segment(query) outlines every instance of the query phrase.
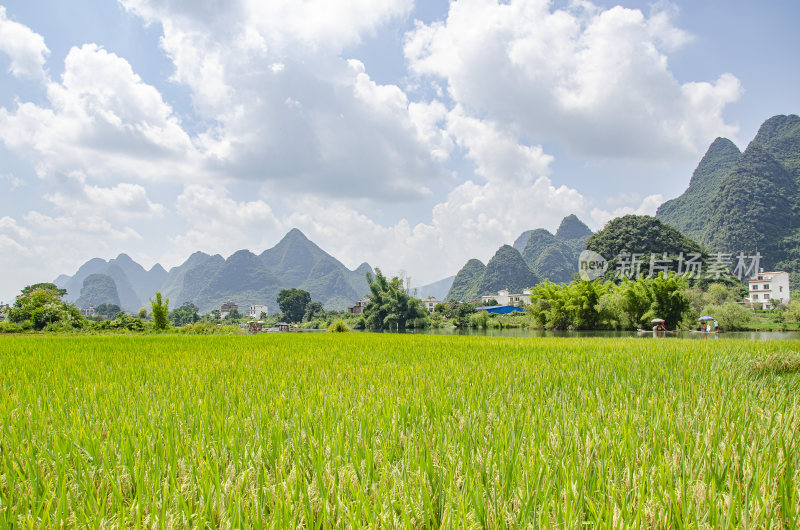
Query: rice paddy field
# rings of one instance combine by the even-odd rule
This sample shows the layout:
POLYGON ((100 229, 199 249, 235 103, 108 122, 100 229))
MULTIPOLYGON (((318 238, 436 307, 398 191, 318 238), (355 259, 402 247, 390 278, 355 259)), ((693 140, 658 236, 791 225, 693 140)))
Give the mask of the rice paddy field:
POLYGON ((532 339, 362 334, 275 334, 255 336, 36 336, 0 338, 0 528, 261 528, 265 527, 530 528, 797 528, 800 508, 800 342, 612 339, 532 339))

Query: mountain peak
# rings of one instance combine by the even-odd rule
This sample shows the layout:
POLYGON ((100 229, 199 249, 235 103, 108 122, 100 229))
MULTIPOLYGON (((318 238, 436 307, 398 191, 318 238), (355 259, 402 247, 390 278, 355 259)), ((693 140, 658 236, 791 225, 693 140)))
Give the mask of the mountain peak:
POLYGON ((282 239, 282 241, 291 240, 299 240, 310 241, 304 233, 298 228, 294 227, 288 232, 286 234, 282 239))
POLYGON ((229 256, 228 260, 233 259, 231 258, 237 259, 241 259, 246 257, 248 258, 252 257, 256 257, 257 256, 250 251, 251 250, 246 249, 242 249, 235 252, 229 256))
POLYGON ((523 231, 514 242, 512 246, 522 253, 528 243, 531 236, 537 233, 545 232, 552 237, 551 233, 545 229, 540 228, 540 229, 529 230, 523 231))
POLYGON ((565 217, 562 221, 555 235, 558 239, 567 240, 585 238, 589 237, 592 233, 588 226, 579 219, 574 213, 565 217))
POLYGON ((691 176, 689 186, 683 194, 676 198, 663 203, 657 210, 657 217, 667 224, 676 228, 695 240, 701 241, 714 207, 714 198, 719 191, 721 185, 737 163, 742 154, 738 147, 729 139, 718 137, 711 144, 691 176))
POLYGON ((444 301, 455 302, 468 302, 478 298, 478 288, 484 274, 486 267, 479 259, 472 258, 462 267, 456 275, 446 296, 444 301))
POLYGON ((527 288, 531 288, 540 281, 539 276, 530 269, 519 251, 510 245, 502 245, 488 263, 478 288, 478 295, 490 295, 495 294, 503 288, 518 293, 527 288))
POLYGON ((762 123, 756 136, 752 143, 767 144, 780 137, 789 134, 796 134, 800 129, 800 116, 792 114, 788 115, 777 115, 770 118, 762 123))
POLYGON ((368 272, 373 272, 372 267, 366 262, 362 262, 354 271, 354 272, 362 274, 366 274, 368 272))
POLYGON ((711 185, 718 185, 727 173, 733 166, 741 155, 741 151, 731 140, 721 137, 717 137, 711 144, 696 168, 691 177, 689 187, 691 188, 708 183, 711 185))

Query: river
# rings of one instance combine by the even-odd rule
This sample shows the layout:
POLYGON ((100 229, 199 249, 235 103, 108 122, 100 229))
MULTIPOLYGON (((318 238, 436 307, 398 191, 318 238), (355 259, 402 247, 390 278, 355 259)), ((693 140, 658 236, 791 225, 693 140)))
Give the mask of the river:
MULTIPOLYGON (((626 337, 649 339, 653 339, 654 335, 650 332, 640 334, 634 331, 550 331, 514 328, 498 329, 447 329, 430 329, 407 331, 406 333, 433 335, 451 335, 501 337, 534 337, 538 338, 549 337, 626 337)), ((783 332, 773 331, 752 331, 716 333, 685 332, 677 332, 661 333, 655 338, 684 338, 702 340, 737 339, 764 340, 800 340, 800 332, 796 331, 783 332)))

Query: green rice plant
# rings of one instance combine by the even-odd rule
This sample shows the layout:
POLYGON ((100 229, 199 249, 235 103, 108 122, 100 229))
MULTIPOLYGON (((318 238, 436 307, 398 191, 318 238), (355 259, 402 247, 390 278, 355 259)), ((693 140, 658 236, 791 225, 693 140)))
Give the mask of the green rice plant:
POLYGON ((435 527, 541 528, 720 527, 796 528, 800 510, 800 372, 794 369, 799 342, 655 340, 589 338, 537 339, 413 335, 292 333, 247 335, 2 336, 0 346, 0 528, 90 527, 94 528, 435 527))

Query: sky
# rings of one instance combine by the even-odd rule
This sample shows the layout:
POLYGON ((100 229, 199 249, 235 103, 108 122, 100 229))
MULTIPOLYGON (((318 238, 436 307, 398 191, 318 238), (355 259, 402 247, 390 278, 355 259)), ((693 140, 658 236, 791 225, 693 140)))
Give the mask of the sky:
POLYGON ((226 257, 243 247, 259 254, 295 227, 352 269, 365 261, 391 275, 402 271, 418 286, 455 274, 469 258, 490 259, 499 246, 534 228, 556 229, 563 216, 575 214, 596 231, 612 218, 626 213, 653 214, 661 203, 682 193, 703 153, 717 136, 729 137, 743 150, 767 117, 800 112, 800 77, 795 26, 800 17, 799 1, 703 0, 643 2, 508 0, 225 0, 0 0, 0 301, 11 301, 23 286, 72 273, 88 259, 126 253, 147 268, 158 262, 169 270, 198 250, 226 257))

